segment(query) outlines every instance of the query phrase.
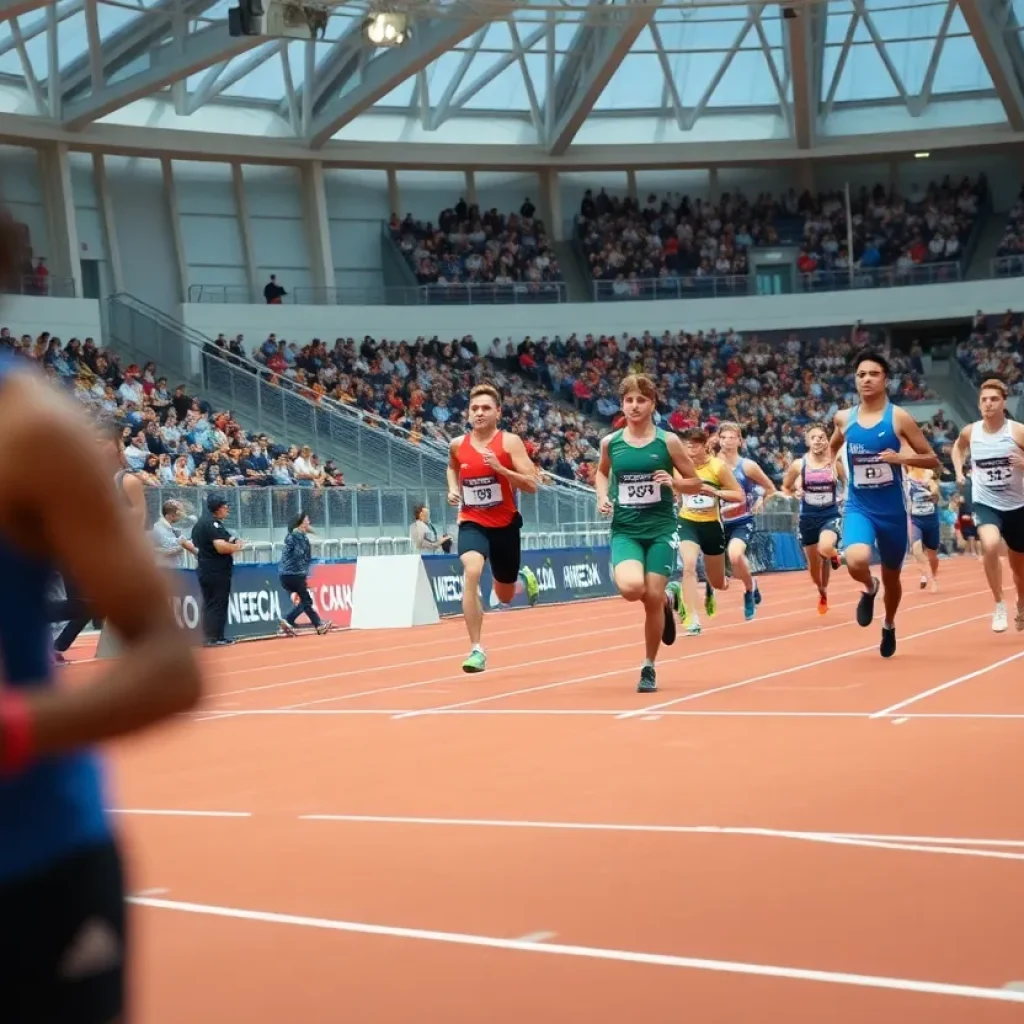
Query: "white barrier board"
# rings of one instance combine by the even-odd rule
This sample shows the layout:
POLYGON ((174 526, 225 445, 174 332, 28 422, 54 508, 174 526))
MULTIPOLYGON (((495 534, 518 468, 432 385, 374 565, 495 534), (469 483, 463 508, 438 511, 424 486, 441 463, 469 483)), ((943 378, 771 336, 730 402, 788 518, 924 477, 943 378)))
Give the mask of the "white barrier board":
POLYGON ((438 623, 440 618, 421 556, 416 554, 359 556, 357 560, 350 629, 374 629, 403 628, 438 623))

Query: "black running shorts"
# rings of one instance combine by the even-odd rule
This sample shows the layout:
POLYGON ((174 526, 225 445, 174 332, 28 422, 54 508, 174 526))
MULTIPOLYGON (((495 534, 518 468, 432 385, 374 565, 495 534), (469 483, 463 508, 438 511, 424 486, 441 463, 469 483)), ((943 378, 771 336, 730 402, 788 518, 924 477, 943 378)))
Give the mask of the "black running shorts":
POLYGON ((974 521, 977 527, 988 526, 994 526, 1000 531, 1002 538, 1010 550, 1017 554, 1024 553, 1024 507, 1011 510, 999 510, 983 504, 975 502, 973 507, 974 521))
POLYGON ((505 584, 516 583, 521 567, 521 538, 522 518, 518 512, 512 522, 505 527, 488 527, 467 521, 460 523, 458 531, 458 552, 460 556, 470 552, 480 553, 490 564, 493 580, 505 584))
POLYGON ((87 848, 31 876, 0 886, 0 1022, 13 1024, 114 1024, 123 1016, 125 960, 125 908, 121 861, 114 843, 87 848))

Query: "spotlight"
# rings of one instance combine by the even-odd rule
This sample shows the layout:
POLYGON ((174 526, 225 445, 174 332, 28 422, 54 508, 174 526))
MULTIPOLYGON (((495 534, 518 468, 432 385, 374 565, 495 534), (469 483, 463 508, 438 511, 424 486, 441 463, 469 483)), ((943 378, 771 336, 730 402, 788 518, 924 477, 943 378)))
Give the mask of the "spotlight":
POLYGON ((385 47, 399 47, 408 41, 411 34, 408 27, 406 14, 397 13, 376 13, 368 16, 363 24, 363 31, 368 41, 376 46, 385 47))

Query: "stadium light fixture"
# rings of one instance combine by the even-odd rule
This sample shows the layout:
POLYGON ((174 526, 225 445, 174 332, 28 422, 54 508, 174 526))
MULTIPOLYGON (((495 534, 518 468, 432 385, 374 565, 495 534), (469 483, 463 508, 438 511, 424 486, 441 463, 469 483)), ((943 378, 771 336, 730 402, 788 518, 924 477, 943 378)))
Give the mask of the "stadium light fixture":
POLYGON ((930 152, 924 151, 914 152, 914 159, 928 159, 930 156, 930 152))
POLYGON ((399 47, 405 44, 411 36, 406 15, 402 13, 388 13, 381 12, 368 15, 363 24, 363 31, 367 40, 375 46, 384 47, 399 47))

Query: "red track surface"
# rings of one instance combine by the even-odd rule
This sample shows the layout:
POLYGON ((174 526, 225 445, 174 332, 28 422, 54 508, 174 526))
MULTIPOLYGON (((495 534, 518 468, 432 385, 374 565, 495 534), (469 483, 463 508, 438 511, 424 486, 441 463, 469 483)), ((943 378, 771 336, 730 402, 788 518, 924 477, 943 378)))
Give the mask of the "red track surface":
POLYGON ((355 633, 250 644, 207 653, 213 693, 194 720, 121 746, 115 755, 114 798, 130 853, 136 907, 135 1018, 145 1024, 420 1022, 428 1024, 614 1024, 643 1015, 652 1022, 891 1022, 984 1024, 1022 1019, 1024 994, 1003 987, 1024 980, 1024 808, 1015 783, 1024 768, 1024 637, 990 632, 990 602, 977 561, 943 562, 941 594, 923 594, 908 569, 897 657, 885 662, 877 653, 878 625, 863 631, 853 623, 855 588, 839 573, 827 618, 815 615, 813 589, 804 574, 762 579, 765 601, 752 624, 741 621, 739 593, 725 595, 701 639, 681 638, 659 661, 659 694, 633 692, 642 651, 639 609, 617 600, 493 615, 485 621, 490 670, 477 678, 459 671, 466 644, 461 621, 404 633, 355 633), (229 817, 139 811, 236 812, 229 817))

